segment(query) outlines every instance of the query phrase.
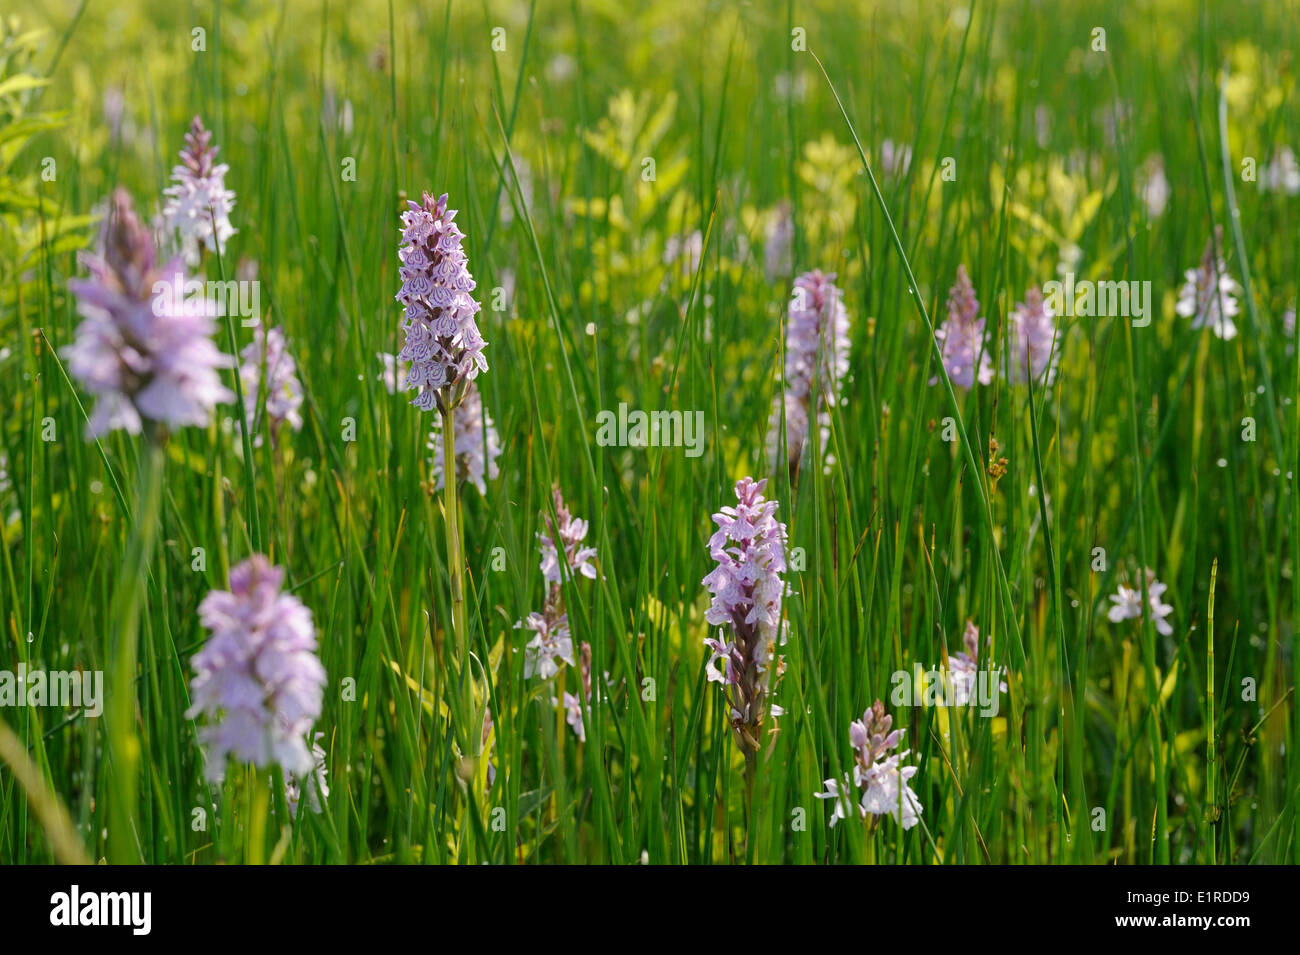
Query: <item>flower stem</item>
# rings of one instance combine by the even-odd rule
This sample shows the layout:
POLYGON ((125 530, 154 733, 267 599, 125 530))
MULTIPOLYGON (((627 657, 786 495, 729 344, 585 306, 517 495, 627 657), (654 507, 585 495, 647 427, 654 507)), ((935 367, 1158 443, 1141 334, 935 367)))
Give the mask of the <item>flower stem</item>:
POLYGON ((113 610, 111 695, 108 701, 108 743, 115 784, 110 791, 109 857, 114 864, 137 863, 141 861, 137 840, 136 821, 140 743, 135 730, 136 701, 135 684, 139 622, 147 590, 149 569, 160 520, 164 463, 164 453, 160 437, 150 434, 141 463, 135 513, 113 610))
POLYGON ((454 432, 454 408, 448 403, 442 410, 444 499, 446 536, 452 612, 452 623, 457 651, 457 661, 462 670, 459 675, 460 701, 460 715, 463 722, 463 745, 466 756, 477 756, 481 741, 481 727, 474 721, 473 684, 469 666, 469 641, 464 594, 464 561, 460 527, 460 518, 454 432))

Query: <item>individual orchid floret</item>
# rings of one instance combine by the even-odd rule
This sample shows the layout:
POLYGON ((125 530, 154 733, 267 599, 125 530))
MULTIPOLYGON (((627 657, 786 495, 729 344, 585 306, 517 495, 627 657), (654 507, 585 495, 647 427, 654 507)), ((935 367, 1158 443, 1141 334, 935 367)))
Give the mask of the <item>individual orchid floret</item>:
POLYGON ((466 255, 461 246, 464 235, 455 224, 456 210, 447 210, 447 195, 435 198, 425 192, 422 203, 408 202, 409 209, 402 214, 402 245, 399 250, 401 287, 396 297, 404 306, 403 329, 407 338, 396 359, 411 362, 405 381, 405 389, 419 392, 411 404, 423 410, 454 408, 460 404, 469 382, 489 368, 483 353, 486 343, 479 331, 475 317, 481 306, 471 294, 477 285, 468 269, 466 255))
MULTIPOLYGON (((274 442, 281 426, 286 424, 295 432, 300 431, 303 425, 301 413, 303 390, 297 375, 296 362, 289 352, 283 331, 278 327, 267 329, 259 324, 254 333, 254 338, 241 352, 240 372, 245 408, 245 421, 250 428, 254 427, 262 382, 266 385, 265 413, 274 442)), ((261 445, 260 433, 254 443, 261 445)))
POLYGON ((717 565, 701 582, 713 597, 705 621, 722 629, 722 638, 705 640, 711 651, 709 679, 722 683, 730 709, 730 720, 741 748, 747 757, 758 751, 775 669, 778 678, 782 668, 774 650, 782 640, 782 602, 786 586, 781 576, 785 569, 786 528, 774 516, 779 502, 764 499, 765 480, 756 482, 747 476, 735 484, 736 506, 725 506, 712 517, 718 528, 709 540, 709 552, 717 565), (714 660, 721 662, 721 669, 714 668, 714 660))
POLYGON ((817 799, 833 799, 833 810, 829 824, 833 828, 840 819, 847 819, 854 801, 852 785, 847 778, 840 780, 829 778, 824 781, 825 791, 814 794, 817 799))
POLYGON ((829 409, 839 401, 842 385, 849 375, 850 324, 842 293, 834 283, 835 274, 812 271, 801 275, 796 279, 789 307, 786 331, 785 392, 775 398, 770 420, 768 438, 769 459, 789 468, 792 475, 796 474, 808 446, 808 434, 814 414, 819 425, 823 449, 829 443, 830 431, 829 409), (779 445, 783 411, 786 437, 784 455, 779 445))
MULTIPOLYGON (((948 317, 935 332, 935 339, 940 347, 944 368, 954 385, 970 389, 977 382, 985 386, 993 381, 994 369, 984 341, 985 320, 979 316, 980 306, 973 287, 964 266, 959 264, 955 283, 950 291, 948 301, 948 317)), ((930 384, 938 382, 937 376, 930 384)))
MULTIPOLYGON (((1173 628, 1167 618, 1172 614, 1173 607, 1161 599, 1168 586, 1157 580, 1153 571, 1147 567, 1146 572, 1146 588, 1152 620, 1158 633, 1165 636, 1172 636, 1173 628)), ((1144 618, 1141 588, 1129 587, 1121 582, 1116 593, 1109 598, 1112 603, 1107 615, 1110 621, 1116 623, 1129 619, 1139 619, 1144 618)))
POLYGON ((230 591, 212 590, 199 606, 200 621, 212 635, 193 659, 192 703, 185 717, 203 716, 207 723, 199 731, 199 740, 206 748, 206 777, 217 783, 224 777, 227 756, 262 767, 278 764, 286 775, 304 777, 316 769, 317 760, 307 746, 307 737, 321 712, 326 673, 317 656, 317 642, 312 612, 293 595, 282 592, 285 572, 261 555, 254 555, 230 570, 230 591))
MULTIPOLYGON (((499 471, 497 461, 502 451, 500 440, 491 415, 486 411, 476 384, 470 381, 459 411, 454 420, 455 436, 454 442, 457 479, 470 481, 482 495, 486 495, 486 482, 497 478, 499 471)), ((437 416, 426 446, 433 451, 431 462, 435 490, 442 490, 444 483, 444 443, 441 432, 443 425, 441 416, 437 416)))
POLYGON ((68 281, 83 319, 76 331, 73 344, 65 351, 69 373, 98 398, 86 430, 93 439, 119 428, 137 435, 146 420, 165 427, 206 426, 216 405, 232 401, 235 395, 220 382, 219 370, 234 365, 233 359, 219 351, 211 339, 216 327, 217 306, 205 299, 176 293, 187 283, 179 256, 159 269, 152 235, 136 215, 129 194, 118 188, 103 226, 98 253, 80 256, 91 277, 68 281))
POLYGON ((1236 297, 1241 291, 1241 287, 1227 272, 1226 262, 1221 255, 1216 256, 1216 248, 1222 245, 1222 229, 1216 226, 1215 235, 1208 243, 1200 265, 1196 268, 1187 270, 1176 308, 1177 315, 1193 318, 1192 327, 1197 330, 1210 326, 1216 337, 1229 341, 1237 335, 1237 329, 1232 319, 1239 314, 1240 307, 1236 297))
POLYGON ((180 152, 181 163, 172 168, 173 185, 164 190, 167 202, 163 210, 163 219, 167 228, 179 235, 182 253, 188 266, 198 266, 204 250, 223 255, 226 241, 238 231, 230 223, 229 214, 235 203, 235 193, 227 189, 224 180, 229 166, 215 161, 219 149, 211 144, 212 132, 205 129, 200 117, 195 116, 185 137, 185 146, 180 152))
POLYGON ((1042 387, 1049 386, 1054 378, 1059 357, 1053 309, 1038 288, 1030 288, 1024 302, 1015 307, 1009 317, 1010 354, 1006 371, 1011 383, 1022 383, 1029 380, 1042 387))

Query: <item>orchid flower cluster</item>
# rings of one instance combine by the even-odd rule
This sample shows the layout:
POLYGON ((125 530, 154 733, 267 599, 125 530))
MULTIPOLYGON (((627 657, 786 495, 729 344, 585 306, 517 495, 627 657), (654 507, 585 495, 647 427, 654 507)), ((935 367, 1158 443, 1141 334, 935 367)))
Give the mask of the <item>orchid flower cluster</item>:
POLYGON ((1226 263, 1221 254, 1216 255, 1216 249, 1222 248, 1222 229, 1216 225, 1215 236, 1208 242, 1199 267, 1185 271, 1185 279, 1176 306, 1178 316, 1193 318, 1192 327, 1197 330, 1210 326, 1217 338, 1230 341, 1237 335, 1237 328, 1232 319, 1239 314, 1240 307, 1236 297, 1243 289, 1228 273, 1226 263))
POLYGON ((825 791, 815 794, 816 798, 834 800, 830 826, 849 816, 855 788, 862 792, 857 805, 859 817, 890 815, 906 830, 916 825, 923 811, 921 803, 908 784, 919 769, 914 765, 902 765, 902 761, 910 751, 889 753, 899 747, 905 729, 892 729, 892 716, 886 713, 880 699, 859 720, 851 723, 849 733, 855 761, 851 779, 825 779, 825 791))
POLYGON ((97 252, 80 255, 91 277, 68 281, 83 319, 76 330, 74 342, 65 350, 69 373, 98 398, 86 431, 94 439, 118 428, 139 435, 146 420, 165 428, 208 425, 214 407, 234 400, 234 394, 222 384, 218 370, 234 366, 234 361, 214 345, 216 306, 207 300, 156 293, 155 286, 171 288, 177 278, 184 285, 184 264, 179 256, 159 268, 153 235, 136 214, 130 194, 118 188, 102 228, 97 252))
MULTIPOLYGON (((959 707, 969 705, 976 690, 979 667, 979 630, 973 621, 968 621, 963 634, 963 650, 948 656, 947 674, 953 688, 953 704, 959 707)), ((1001 692, 1007 692, 1007 684, 1003 680, 998 685, 1001 692)), ((994 679, 998 671, 994 670, 994 679)))
POLYGON ((801 275, 796 279, 789 307, 786 334, 786 380, 784 393, 775 399, 769 425, 768 443, 769 459, 779 466, 782 461, 795 475, 807 450, 810 421, 815 415, 820 429, 822 448, 829 444, 830 430, 829 408, 839 400, 840 390, 849 373, 850 325, 841 290, 834 283, 835 274, 815 270, 801 275), (783 410, 786 440, 785 453, 781 454, 780 437, 783 410))
MULTIPOLYGON (((1145 567, 1147 600, 1150 610, 1150 614, 1157 632, 1164 636, 1173 635, 1173 628, 1168 619, 1174 608, 1161 599, 1168 586, 1156 579, 1154 571, 1145 567)), ((1141 587, 1131 587, 1121 582, 1116 593, 1109 598, 1112 603, 1107 615, 1111 622, 1118 623, 1128 619, 1143 619, 1146 615, 1143 608, 1141 587)))
MULTIPOLYGON (((274 444, 281 426, 286 424, 295 432, 300 431, 303 425, 301 410, 303 399, 303 388, 297 376, 297 364, 289 352, 284 332, 278 327, 266 328, 259 324, 254 333, 254 339, 241 352, 240 374, 245 408, 245 422, 250 429, 254 428, 260 387, 264 380, 266 387, 265 412, 274 444)), ((261 435, 257 434, 254 440, 254 446, 261 446, 261 435)))
POLYGON ((1004 372, 1012 384, 1029 380, 1042 387, 1048 387, 1054 379, 1059 358, 1053 309, 1039 288, 1030 288, 1024 302, 1017 305, 1009 317, 1010 355, 1004 372))
POLYGON ((179 153, 181 161, 172 171, 173 184, 163 191, 168 200, 163 210, 162 217, 166 227, 178 235, 184 261, 191 266, 198 266, 204 250, 222 255, 226 241, 238 231, 230 223, 229 214, 236 201, 235 193, 227 189, 224 180, 229 166, 215 161, 219 148, 211 144, 212 132, 206 129, 200 117, 195 116, 185 137, 185 146, 179 153))
POLYGON ((538 533, 542 559, 539 567, 549 587, 542 612, 533 612, 514 626, 528 628, 536 634, 526 646, 525 677, 530 678, 535 675, 547 680, 558 672, 562 663, 574 665, 572 640, 561 587, 562 575, 560 548, 563 547, 563 561, 569 575, 597 579, 598 573, 593 561, 597 556, 596 548, 584 545, 589 523, 571 515, 557 486, 553 491, 554 522, 549 514, 544 513, 545 530, 538 533))
MULTIPOLYGON (((705 616, 708 623, 721 628, 721 637, 707 637, 704 642, 712 654, 706 664, 708 681, 719 683, 724 689, 729 709, 729 718, 742 752, 749 758, 759 750, 763 724, 769 710, 768 699, 785 666, 776 653, 777 644, 784 643, 782 603, 786 587, 781 575, 785 570, 786 527, 774 518, 779 502, 762 497, 767 481, 745 477, 735 484, 736 506, 725 506, 711 517, 719 527, 709 540, 710 555, 717 565, 701 582, 713 597, 705 616)), ((773 715, 781 715, 778 707, 772 707, 773 715)))
POLYGON ((405 389, 419 392, 411 404, 423 410, 457 408, 464 396, 470 381, 489 368, 483 353, 487 342, 481 337, 475 317, 481 306, 470 293, 476 288, 462 245, 464 236, 455 223, 456 210, 447 209, 447 194, 436 198, 425 192, 422 203, 408 202, 409 209, 402 214, 402 246, 399 250, 401 287, 396 297, 404 306, 403 328, 406 340, 396 359, 412 363, 405 377, 405 389))
POLYGON ((318 771, 324 755, 308 749, 307 737, 321 713, 326 673, 317 655, 317 642, 312 612, 296 597, 282 591, 286 572, 258 553, 230 570, 230 591, 211 590, 199 606, 200 622, 212 635, 193 659, 192 702, 186 718, 205 717, 206 724, 199 731, 200 742, 207 748, 206 775, 212 783, 223 780, 227 756, 261 767, 280 765, 286 776, 304 778, 318 771))
MULTIPOLYGON (((953 384, 968 389, 977 383, 987 385, 993 381, 994 369, 984 339, 985 318, 980 317, 980 304, 964 265, 959 265, 954 286, 950 291, 947 305, 949 317, 935 330, 934 337, 940 347, 943 365, 953 384)), ((930 384, 937 383, 937 376, 930 384)))

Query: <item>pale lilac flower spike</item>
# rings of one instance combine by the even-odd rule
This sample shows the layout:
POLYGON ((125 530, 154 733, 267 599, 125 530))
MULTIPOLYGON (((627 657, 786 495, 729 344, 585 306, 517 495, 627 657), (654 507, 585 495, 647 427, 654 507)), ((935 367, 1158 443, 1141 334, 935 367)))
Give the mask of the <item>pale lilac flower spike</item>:
MULTIPOLYGON (((459 411, 454 420, 457 480, 470 480, 482 495, 486 495, 486 481, 495 479, 499 472, 497 460, 502 450, 499 436, 490 413, 486 412, 477 386, 472 381, 468 386, 459 411)), ((444 483, 442 417, 437 415, 426 446, 433 451, 431 464, 436 490, 442 490, 444 483)))
POLYGON ((458 406, 469 382, 489 368, 483 353, 486 341, 482 338, 474 318, 481 306, 470 294, 477 286, 467 267, 467 257, 461 246, 464 235, 454 223, 456 210, 447 210, 447 194, 436 199, 424 192, 422 205, 409 201, 409 210, 403 213, 402 246, 399 250, 401 287, 396 297, 405 307, 402 326, 407 338, 396 359, 411 362, 404 388, 419 391, 412 404, 423 410, 458 406))
MULTIPOLYGON (((892 729, 892 717, 886 713, 882 704, 878 699, 861 719, 850 724, 849 736, 854 753, 852 784, 863 791, 858 807, 860 817, 890 815, 906 830, 911 828, 918 822, 923 810, 919 800, 908 786, 919 767, 899 765, 909 752, 889 753, 900 745, 904 729, 892 729)), ((839 819, 847 818, 849 801, 852 789, 847 778, 843 780, 825 779, 826 792, 815 794, 819 798, 836 800, 830 824, 834 826, 839 819)))
POLYGON ((1232 319, 1239 314, 1239 304, 1235 296, 1241 292, 1241 286, 1228 274, 1225 259, 1215 256, 1215 246, 1222 247, 1222 228, 1216 225, 1215 237, 1208 242, 1201 263, 1197 268, 1187 270, 1176 307, 1176 313, 1183 317, 1191 317, 1194 330, 1210 326, 1216 337, 1229 341, 1237 335, 1237 329, 1232 319))
MULTIPOLYGON (((979 316, 980 305, 964 265, 959 265, 954 286, 950 291, 948 301, 948 318, 935 332, 935 340, 940 346, 944 367, 953 384, 968 389, 974 386, 977 380, 980 385, 992 383, 994 371, 984 340, 985 320, 979 316)), ((931 384, 937 383, 938 377, 931 380, 931 384)))
MULTIPOLYGON (((963 635, 963 650, 950 655, 946 669, 953 691, 953 704, 959 707, 969 705, 977 689, 979 669, 979 647, 980 633, 975 623, 968 620, 963 635)), ((1001 674, 1001 668, 991 667, 990 685, 1001 674)), ((999 692, 1007 692, 1007 686, 1005 681, 999 681, 999 692)))
POLYGON ((70 374, 98 399, 88 424, 88 437, 97 438, 117 428, 140 434, 144 419, 172 428, 188 425, 206 426, 216 405, 232 401, 235 395, 222 385, 218 370, 235 364, 213 344, 216 309, 212 303, 172 293, 186 282, 180 257, 158 269, 152 233, 138 219, 128 192, 118 188, 103 226, 98 254, 82 253, 81 260, 91 278, 68 281, 83 319, 76 331, 74 343, 65 350, 70 374))
POLYGON ((723 639, 707 638, 704 643, 713 652, 706 666, 708 679, 722 684, 730 710, 729 718, 743 752, 748 757, 758 750, 775 668, 778 679, 783 667, 774 650, 783 639, 781 614, 785 585, 780 575, 785 571, 786 528, 773 517, 779 502, 766 500, 761 496, 767 482, 745 477, 734 486, 738 504, 724 507, 712 517, 718 528, 709 540, 709 552, 718 565, 701 581, 713 597, 705 621, 722 629, 723 639))
MULTIPOLYGON (((260 385, 265 380, 266 388, 265 414, 269 422, 273 443, 281 426, 286 423, 296 433, 304 426, 300 410, 303 402, 302 386, 297 377, 296 362, 288 351, 285 336, 279 327, 265 328, 259 325, 254 332, 254 339, 241 352, 240 372, 245 406, 245 422, 252 428, 257 409, 260 385)), ((260 433, 255 439, 255 443, 261 445, 260 433)))
POLYGON ((1059 342, 1055 342, 1056 332, 1053 310, 1038 288, 1030 288, 1027 293, 1025 300, 1014 309, 1009 317, 1010 357, 1006 371, 1012 383, 1023 383, 1030 378, 1037 387, 1046 387, 1052 383, 1059 358, 1059 342))
POLYGON ((192 703, 185 717, 205 716, 207 724, 199 730, 199 740, 206 748, 206 776, 212 783, 223 779, 227 756, 263 768, 277 763, 288 776, 305 777, 316 769, 317 759, 307 747, 307 737, 321 712, 326 673, 318 658, 316 634, 311 611, 294 596, 281 592, 285 571, 256 554, 230 570, 230 591, 212 590, 199 606, 200 621, 212 634, 203 648, 193 657, 192 703))
MULTIPOLYGON (((1142 605, 1142 593, 1140 587, 1130 587, 1121 583, 1118 587, 1117 593, 1108 598, 1113 602, 1107 613, 1109 621, 1117 623, 1127 619, 1141 619, 1144 615, 1142 605)), ((1172 613, 1173 607, 1161 599, 1168 586, 1157 580, 1153 571, 1146 567, 1147 593, 1154 625, 1158 633, 1165 636, 1173 635, 1173 628, 1167 619, 1172 613)))
POLYGON ((183 257, 189 266, 198 266, 203 250, 224 253, 225 242, 238 231, 230 223, 229 214, 236 201, 235 193, 225 188, 224 178, 229 166, 215 161, 219 148, 211 144, 212 133, 205 129, 200 117, 195 116, 185 137, 185 147, 179 152, 181 163, 172 168, 173 185, 163 191, 168 200, 163 210, 163 218, 167 227, 179 234, 183 257))
POLYGON ((575 579, 579 575, 596 580, 598 573, 592 561, 598 556, 595 548, 584 546, 588 526, 586 521, 572 516, 564 502, 559 489, 553 491, 555 524, 548 512, 544 514, 545 530, 538 533, 542 557, 540 567, 548 588, 543 611, 530 613, 524 620, 516 623, 515 628, 525 627, 536 634, 526 647, 525 677, 530 678, 535 674, 546 680, 558 673, 561 663, 574 664, 573 645, 562 593, 560 557, 556 542, 557 538, 563 545, 569 575, 575 579))
POLYGON ((834 283, 835 274, 815 270, 801 275, 796 279, 788 311, 785 364, 786 384, 784 394, 776 397, 770 418, 768 438, 769 459, 779 468, 784 462, 792 475, 796 474, 808 446, 808 433, 812 417, 816 414, 823 450, 829 444, 829 408, 838 401, 841 387, 849 373, 850 324, 842 293, 834 283), (782 408, 785 413, 786 448, 784 456, 779 445, 782 408))
POLYGON ((833 828, 840 819, 844 819, 848 817, 852 803, 852 788, 848 779, 838 780, 831 778, 824 781, 825 791, 814 794, 817 799, 834 799, 833 810, 829 825, 833 828))
POLYGON ((549 514, 544 515, 545 531, 538 534, 542 556, 540 567, 545 580, 553 585, 559 585, 562 579, 559 552, 554 538, 558 537, 564 548, 565 560, 572 575, 580 574, 590 579, 597 579, 597 570, 591 561, 598 555, 595 548, 583 545, 590 526, 586 520, 573 517, 564 502, 558 488, 553 490, 553 502, 557 521, 553 523, 549 514))

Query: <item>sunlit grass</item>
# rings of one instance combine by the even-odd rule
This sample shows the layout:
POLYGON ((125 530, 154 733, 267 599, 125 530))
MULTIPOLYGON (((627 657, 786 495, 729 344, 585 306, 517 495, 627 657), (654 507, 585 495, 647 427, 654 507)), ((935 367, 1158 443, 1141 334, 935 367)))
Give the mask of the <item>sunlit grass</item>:
MULTIPOLYGON (((0 709, 28 761, 0 746, 0 862, 48 862, 85 854, 115 862, 812 862, 1002 863, 1287 862, 1300 860, 1296 635, 1300 361, 1283 319, 1300 282, 1300 198, 1242 179, 1244 158, 1264 169, 1282 146, 1300 147, 1291 52, 1299 47, 1295 4, 975 4, 656 4, 634 13, 618 3, 281 6, 259 13, 143 2, 118 9, 65 1, 19 5, 44 85, 0 93, 0 453, 2 668, 113 670, 109 629, 136 530, 145 445, 122 434, 83 441, 89 401, 60 361, 78 320, 66 284, 94 233, 89 216, 119 183, 152 215, 191 116, 201 113, 221 147, 239 231, 208 278, 256 268, 264 317, 287 333, 306 395, 303 430, 255 447, 221 421, 171 435, 133 683, 139 774, 125 779, 111 720, 33 706, 0 709), (286 814, 270 775, 232 766, 223 787, 208 787, 188 705, 200 599, 253 551, 270 555, 314 614, 329 680, 321 720, 331 789, 322 813, 286 814), (477 381, 506 449, 485 495, 461 484, 469 655, 459 654, 452 631, 443 494, 430 494, 429 414, 386 390, 378 354, 399 351, 398 213, 421 190, 450 193, 477 284, 490 370, 477 381), (751 796, 718 688, 704 674, 710 522, 744 474, 766 478, 801 561, 790 573, 779 729, 759 755, 751 796), (1152 323, 1079 316, 1058 321, 1059 373, 1051 386, 951 387, 931 338, 959 263, 970 271, 1000 369, 1010 308, 1064 265, 1086 280, 1151 282, 1152 323), (782 370, 785 308, 794 274, 834 270, 852 320, 851 379, 798 482, 764 458, 768 419, 782 370), (522 620, 545 596, 536 538, 554 486, 590 528, 602 577, 564 582, 570 625, 609 687, 585 712, 580 743, 553 699, 578 689, 576 666, 551 681, 525 678, 522 620), (907 733, 922 824, 829 822, 831 806, 813 795, 853 765, 847 728, 879 697, 907 733), (967 620, 976 622, 1009 683, 996 715, 891 704, 894 672, 935 667, 960 650, 967 620), (1178 290, 1218 223, 1230 271, 1246 288, 1237 338, 1223 342, 1174 314, 1178 290), (706 449, 601 447, 595 417, 619 407, 705 413, 706 449), (1167 586, 1174 634, 1106 618, 1109 596, 1149 566, 1167 586), (493 716, 486 761, 463 760, 453 720, 466 686, 493 716), (794 227, 789 261, 768 268, 769 227, 787 203, 794 227), (1161 216, 1146 201, 1151 156, 1161 157, 1171 194, 1161 216), (134 829, 124 840, 110 808, 132 790, 134 829), (906 169, 885 159, 884 141, 912 150, 906 169)), ((229 353, 253 334, 233 321, 217 338, 229 353)))

